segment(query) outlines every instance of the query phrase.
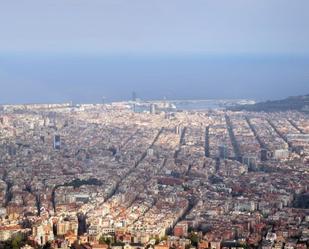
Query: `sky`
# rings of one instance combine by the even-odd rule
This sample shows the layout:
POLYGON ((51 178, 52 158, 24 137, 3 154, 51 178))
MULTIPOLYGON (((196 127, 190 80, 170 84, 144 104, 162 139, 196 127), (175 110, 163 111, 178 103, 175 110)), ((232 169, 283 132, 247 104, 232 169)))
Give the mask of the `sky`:
POLYGON ((49 102, 72 100, 78 102, 98 102, 103 96, 111 100, 129 99, 133 90, 142 98, 150 99, 167 98, 241 98, 270 99, 309 93, 309 0, 303 0, 165 0, 44 0, 0 0, 0 88, 0 103, 49 102))

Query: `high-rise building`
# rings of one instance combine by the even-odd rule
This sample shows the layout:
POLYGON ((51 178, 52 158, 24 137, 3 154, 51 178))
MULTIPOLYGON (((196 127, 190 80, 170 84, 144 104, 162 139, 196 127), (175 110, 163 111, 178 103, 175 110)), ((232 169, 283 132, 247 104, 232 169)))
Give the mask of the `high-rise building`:
POLYGON ((268 151, 266 149, 262 149, 261 152, 261 161, 265 161, 268 160, 268 151))
POLYGON ((151 104, 150 107, 150 112, 151 114, 155 114, 156 112, 156 108, 155 104, 151 104))
POLYGON ((54 144, 53 142, 54 149, 60 150, 61 146, 61 140, 60 135, 55 135, 54 138, 54 144))

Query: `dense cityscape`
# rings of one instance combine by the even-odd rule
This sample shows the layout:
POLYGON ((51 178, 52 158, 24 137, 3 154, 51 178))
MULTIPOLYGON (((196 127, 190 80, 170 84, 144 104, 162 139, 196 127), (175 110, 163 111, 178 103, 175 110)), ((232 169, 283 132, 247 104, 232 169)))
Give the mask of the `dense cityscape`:
POLYGON ((90 0, 0 0, 0 249, 309 249, 309 0, 192 0, 90 0))
POLYGON ((309 247, 309 115, 300 111, 270 112, 229 111, 225 109, 191 110, 178 110, 164 102, 150 104, 148 110, 137 111, 134 101, 105 104, 86 104, 80 105, 62 104, 12 105, 1 106, 0 116, 0 248, 24 248, 129 249, 218 249, 223 248, 304 249, 309 247))

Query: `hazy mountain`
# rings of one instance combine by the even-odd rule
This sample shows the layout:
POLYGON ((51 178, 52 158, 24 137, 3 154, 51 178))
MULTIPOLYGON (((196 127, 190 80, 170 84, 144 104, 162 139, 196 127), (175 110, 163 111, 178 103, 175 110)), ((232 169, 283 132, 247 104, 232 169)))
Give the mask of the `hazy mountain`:
POLYGON ((285 99, 261 102, 251 105, 239 105, 235 107, 232 108, 232 110, 237 110, 258 111, 263 111, 267 112, 284 111, 293 110, 309 112, 309 94, 306 95, 289 97, 285 99))

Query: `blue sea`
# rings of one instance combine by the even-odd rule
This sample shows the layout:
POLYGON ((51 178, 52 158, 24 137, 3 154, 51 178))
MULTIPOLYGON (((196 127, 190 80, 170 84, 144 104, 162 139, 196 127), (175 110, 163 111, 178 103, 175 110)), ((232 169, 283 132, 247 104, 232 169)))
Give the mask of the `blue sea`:
POLYGON ((140 56, 128 55, 118 56, 57 54, 53 55, 23 54, 1 54, 0 59, 0 103, 51 103, 69 101, 76 103, 101 103, 103 96, 107 102, 131 99, 132 91, 136 92, 138 98, 143 100, 162 99, 253 99, 257 100, 278 99, 294 95, 309 94, 309 57, 302 56, 238 55, 148 55, 140 56))

